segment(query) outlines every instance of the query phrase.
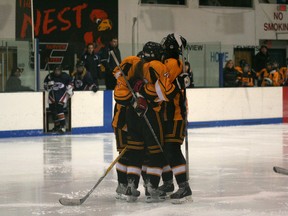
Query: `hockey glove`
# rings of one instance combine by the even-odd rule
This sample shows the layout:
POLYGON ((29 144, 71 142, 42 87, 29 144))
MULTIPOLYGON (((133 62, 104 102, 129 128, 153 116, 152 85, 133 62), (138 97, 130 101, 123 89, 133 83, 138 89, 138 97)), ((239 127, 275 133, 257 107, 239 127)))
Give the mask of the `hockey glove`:
POLYGON ((143 96, 137 92, 134 94, 136 95, 136 99, 132 99, 131 103, 135 111, 139 117, 143 117, 143 115, 147 112, 148 108, 147 102, 143 96))
POLYGON ((95 85, 93 85, 92 90, 95 94, 98 90, 98 87, 95 85))
POLYGON ((72 97, 74 93, 73 91, 73 87, 70 85, 69 84, 66 88, 66 93, 70 96, 68 97, 72 97))
POLYGON ((134 83, 133 87, 133 91, 136 92, 140 92, 144 85, 145 84, 143 80, 136 80, 134 83))
POLYGON ((180 89, 184 89, 190 86, 191 82, 190 78, 188 73, 184 72, 186 73, 181 73, 177 78, 177 84, 179 88, 180 89))
POLYGON ((48 91, 54 90, 53 89, 55 82, 52 80, 47 83, 47 88, 46 86, 47 90, 48 91))

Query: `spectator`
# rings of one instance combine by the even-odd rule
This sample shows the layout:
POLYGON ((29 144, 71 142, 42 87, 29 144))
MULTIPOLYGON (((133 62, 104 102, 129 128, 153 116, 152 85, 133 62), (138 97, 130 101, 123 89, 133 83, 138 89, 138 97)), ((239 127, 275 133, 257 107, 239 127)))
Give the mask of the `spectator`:
POLYGON ((87 46, 87 50, 86 51, 81 58, 81 59, 84 63, 85 68, 89 71, 92 77, 93 81, 97 86, 99 85, 99 81, 97 80, 101 79, 100 67, 101 65, 100 59, 99 55, 94 52, 94 45, 91 43, 90 42, 87 46))
POLYGON ((47 75, 44 80, 44 88, 49 94, 49 110, 52 112, 54 121, 54 128, 51 130, 54 132, 62 133, 66 132, 66 122, 65 118, 64 109, 66 106, 68 100, 73 94, 73 90, 72 79, 67 73, 63 72, 62 71, 62 66, 60 65, 56 65, 53 71, 53 73, 47 75))
POLYGON ((92 77, 89 71, 87 71, 84 65, 84 62, 82 61, 76 63, 76 70, 71 74, 72 78, 72 81, 74 85, 74 89, 75 91, 86 90, 92 90, 93 92, 97 92, 98 88, 98 87, 94 82, 92 77))
POLYGON ((11 74, 6 83, 6 92, 12 92, 29 91, 34 91, 30 88, 22 85, 20 77, 23 71, 24 70, 18 67, 13 69, 12 70, 11 74))
POLYGON ((108 61, 108 69, 106 72, 105 80, 106 88, 106 89, 110 89, 112 90, 115 88, 116 84, 116 80, 114 76, 113 75, 113 71, 116 66, 117 66, 115 61, 111 54, 110 55, 110 51, 113 51, 119 63, 120 61, 121 63, 121 55, 120 51, 118 47, 118 39, 117 37, 113 37, 111 41, 109 42, 109 46, 108 50, 109 54, 108 61))
POLYGON ((189 87, 188 85, 187 88, 194 88, 194 81, 193 72, 191 68, 190 63, 187 61, 185 61, 185 71, 188 75, 190 79, 189 87))
POLYGON ((250 65, 244 60, 240 60, 240 66, 236 67, 235 67, 239 72, 240 73, 239 80, 239 86, 244 87, 254 87, 254 76, 252 72, 251 71, 250 65))
POLYGON ((228 60, 223 70, 224 82, 224 87, 238 87, 239 85, 239 78, 241 74, 240 74, 238 70, 236 70, 234 66, 234 62, 232 60, 228 60))
POLYGON ((270 58, 270 54, 269 54, 267 46, 263 45, 260 47, 260 51, 255 55, 254 60, 254 70, 258 73, 264 68, 266 67, 266 63, 270 60, 271 60, 270 58))
POLYGON ((279 86, 279 74, 277 70, 275 68, 275 64, 274 66, 273 62, 270 61, 266 63, 266 68, 261 71, 262 81, 261 87, 268 86, 279 86))

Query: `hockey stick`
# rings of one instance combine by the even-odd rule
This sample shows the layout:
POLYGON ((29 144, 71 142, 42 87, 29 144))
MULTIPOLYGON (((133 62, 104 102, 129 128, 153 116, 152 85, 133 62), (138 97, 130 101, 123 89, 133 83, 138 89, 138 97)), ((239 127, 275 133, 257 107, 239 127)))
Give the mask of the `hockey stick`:
MULTIPOLYGON (((126 77, 126 76, 123 71, 121 67, 120 66, 119 62, 115 55, 115 54, 112 49, 110 52, 110 53, 112 56, 123 77, 128 88, 132 95, 135 101, 136 99, 137 101, 137 98, 134 91, 131 87, 131 86, 126 77)), ((143 116, 143 117, 146 123, 154 138, 156 142, 163 154, 164 154, 163 148, 162 147, 154 131, 154 130, 151 125, 145 113, 143 116)))
MULTIPOLYGON (((185 120, 184 118, 185 126, 185 149, 186 167, 186 179, 188 182, 189 178, 189 154, 188 137, 188 121, 187 117, 188 113, 187 102, 186 89, 186 85, 184 88, 184 99, 183 103, 185 108, 186 113, 185 114, 185 120)), ((185 73, 185 65, 184 52, 184 48, 182 43, 182 56, 182 72, 185 73)), ((180 40, 181 42, 181 39, 180 40)))
POLYGON ((285 175, 288 175, 288 169, 283 168, 275 166, 273 168, 274 172, 285 175))
POLYGON ((75 206, 83 204, 86 200, 96 188, 102 181, 109 172, 122 156, 123 156, 127 149, 127 145, 121 152, 118 156, 110 165, 107 169, 105 173, 104 173, 93 187, 84 197, 79 199, 75 198, 60 198, 59 200, 60 204, 64 205, 65 206, 75 206))

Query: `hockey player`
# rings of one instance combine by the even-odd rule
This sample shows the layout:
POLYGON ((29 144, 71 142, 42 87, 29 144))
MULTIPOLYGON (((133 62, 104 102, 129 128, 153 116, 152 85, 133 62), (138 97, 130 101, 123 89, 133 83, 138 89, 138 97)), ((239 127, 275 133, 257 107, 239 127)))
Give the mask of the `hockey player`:
POLYGON ((60 65, 56 65, 52 74, 49 73, 44 80, 44 89, 49 92, 49 108, 53 114, 54 122, 54 126, 53 131, 56 132, 62 133, 66 132, 65 124, 67 123, 65 121, 64 108, 70 96, 71 98, 73 94, 73 89, 72 80, 70 76, 66 73, 62 71, 62 66, 60 65))
POLYGON ((168 100, 167 95, 172 95, 176 88, 167 81, 167 76, 163 76, 166 72, 166 67, 160 61, 162 54, 162 49, 160 44, 153 42, 147 42, 143 48, 144 57, 141 61, 139 57, 129 57, 123 60, 121 64, 123 68, 127 67, 127 62, 132 62, 131 68, 126 76, 137 98, 133 98, 131 93, 127 86, 125 80, 118 71, 119 76, 117 80, 117 85, 115 89, 115 100, 120 104, 127 106, 127 114, 126 119, 128 128, 127 155, 127 179, 128 183, 127 192, 127 201, 135 201, 140 194, 138 187, 145 150, 149 151, 149 158, 147 166, 147 188, 148 194, 146 201, 149 202, 162 201, 166 194, 158 190, 158 186, 162 172, 163 165, 166 164, 164 155, 161 149, 142 115, 147 117, 158 140, 161 144, 163 141, 163 134, 161 117, 160 113, 162 101, 168 100))
POLYGON ((260 73, 263 78, 261 79, 263 80, 261 85, 262 87, 267 86, 279 86, 279 74, 277 70, 277 67, 276 69, 274 65, 273 67, 273 62, 270 61, 266 63, 266 68, 261 70, 261 72, 260 73))
MULTIPOLYGON (((117 81, 117 85, 115 86, 114 93, 114 98, 116 102, 114 108, 114 116, 112 121, 112 125, 114 132, 116 140, 117 150, 120 154, 127 144, 127 127, 126 118, 127 106, 130 105, 128 98, 131 98, 131 95, 129 91, 127 91, 127 87, 124 79, 121 72, 117 66, 113 71, 114 76, 117 81)), ((116 168, 118 184, 116 191, 116 199, 123 199, 121 200, 127 199, 126 193, 127 191, 127 169, 128 165, 127 160, 127 151, 119 160, 116 164, 116 168)), ((132 74, 136 64, 140 61, 140 58, 135 56, 129 56, 122 61, 120 65, 124 73, 128 78, 128 74, 132 74)), ((140 191, 135 191, 134 195, 140 196, 140 191)))
MULTIPOLYGON (((188 183, 186 173, 186 161, 182 153, 181 148, 185 135, 186 124, 185 120, 187 113, 184 95, 185 83, 190 83, 186 80, 190 78, 183 73, 183 62, 179 60, 179 55, 182 54, 182 48, 185 48, 186 44, 186 40, 182 36, 174 34, 170 34, 162 40, 162 46, 163 44, 165 58, 163 63, 166 65, 170 81, 175 83, 175 84, 180 90, 178 94, 171 100, 165 103, 164 123, 165 127, 164 133, 165 135, 165 142, 164 151, 166 154, 179 188, 176 192, 170 195, 171 203, 181 203, 187 200, 192 200, 192 192, 188 183)), ((163 184, 159 189, 169 192, 173 192, 174 188, 172 173, 167 170, 166 177, 163 176, 163 184)))
POLYGON ((234 68, 239 71, 239 78, 238 76, 239 82, 239 86, 242 87, 253 87, 254 85, 254 79, 255 79, 254 75, 251 70, 250 65, 244 60, 240 60, 239 64, 241 65, 234 68))
POLYGON ((91 90, 96 93, 98 91, 98 87, 94 82, 92 77, 89 71, 87 71, 84 65, 84 62, 82 61, 78 61, 76 65, 76 69, 71 75, 73 79, 72 80, 74 86, 74 90, 76 91, 91 90))
MULTIPOLYGON (((114 110, 114 114, 113 118, 112 123, 113 130, 115 135, 116 143, 117 150, 120 154, 127 145, 127 134, 126 113, 126 106, 120 105, 122 104, 115 103, 114 110)), ((114 198, 119 199, 126 200, 127 182, 127 165, 126 153, 124 153, 124 155, 120 158, 116 164, 116 169, 117 175, 118 185, 116 189, 116 197, 114 198)))

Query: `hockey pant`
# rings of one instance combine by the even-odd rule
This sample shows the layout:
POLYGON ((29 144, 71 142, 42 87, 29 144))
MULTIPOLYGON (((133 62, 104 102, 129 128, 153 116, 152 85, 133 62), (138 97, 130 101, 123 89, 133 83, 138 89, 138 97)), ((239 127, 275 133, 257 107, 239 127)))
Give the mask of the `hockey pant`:
POLYGON ((169 166, 164 166, 167 167, 163 173, 162 177, 164 182, 165 181, 172 180, 173 178, 172 173, 173 171, 173 173, 175 177, 178 184, 185 182, 187 178, 186 173, 186 161, 181 150, 181 146, 183 143, 185 135, 185 131, 186 127, 184 120, 177 120, 173 121, 166 121, 165 124, 165 142, 163 150, 164 148, 165 155, 167 158, 169 162, 172 172, 171 171, 169 173, 169 166))
MULTIPOLYGON (((132 107, 128 107, 127 112, 126 118, 128 129, 127 146, 128 150, 127 155, 128 160, 127 175, 127 179, 132 179, 137 187, 138 187, 140 177, 143 163, 144 159, 147 159, 146 180, 150 182, 153 187, 157 188, 161 177, 163 165, 166 164, 164 155, 156 141, 147 124, 143 118, 138 116, 132 107)), ((160 115, 151 108, 150 107, 146 113, 147 120, 148 119, 159 142, 162 144, 164 139, 162 125, 160 115)))
POLYGON ((60 95, 54 94, 53 96, 51 92, 49 95, 49 108, 53 115, 53 118, 55 126, 56 127, 60 126, 64 127, 66 123, 64 111, 65 108, 64 108, 67 104, 69 97, 66 93, 64 95, 60 95))
MULTIPOLYGON (((123 156, 120 158, 116 164, 116 169, 117 173, 118 183, 121 183, 127 185, 127 155, 126 157, 127 152, 125 152, 123 156)), ((115 128, 114 127, 114 132, 116 140, 117 150, 120 153, 126 147, 127 143, 127 132, 121 129, 115 128)))

